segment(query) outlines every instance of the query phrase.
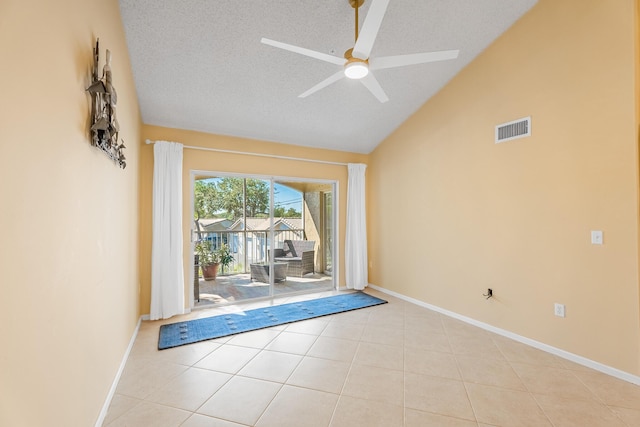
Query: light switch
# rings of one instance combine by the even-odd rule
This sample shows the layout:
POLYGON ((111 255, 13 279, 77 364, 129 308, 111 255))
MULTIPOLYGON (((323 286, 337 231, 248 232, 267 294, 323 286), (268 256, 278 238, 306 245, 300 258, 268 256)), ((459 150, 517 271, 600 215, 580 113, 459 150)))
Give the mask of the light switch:
POLYGON ((603 243, 603 231, 599 230, 592 230, 591 233, 591 243, 597 245, 602 245, 603 243))

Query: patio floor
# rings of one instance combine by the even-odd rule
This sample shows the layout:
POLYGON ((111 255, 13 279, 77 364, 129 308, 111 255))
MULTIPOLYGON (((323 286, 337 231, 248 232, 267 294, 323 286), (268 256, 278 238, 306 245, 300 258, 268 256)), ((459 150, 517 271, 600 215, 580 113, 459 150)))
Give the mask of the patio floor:
MULTIPOLYGON (((269 297, 269 284, 258 281, 252 281, 249 273, 229 275, 218 275, 214 281, 199 280, 200 296, 200 301, 195 301, 195 308, 208 307, 218 304, 226 304, 255 299, 269 297)), ((275 283, 273 295, 280 296, 287 294, 298 294, 332 290, 332 277, 325 274, 315 273, 299 277, 289 277, 281 282, 275 283)))

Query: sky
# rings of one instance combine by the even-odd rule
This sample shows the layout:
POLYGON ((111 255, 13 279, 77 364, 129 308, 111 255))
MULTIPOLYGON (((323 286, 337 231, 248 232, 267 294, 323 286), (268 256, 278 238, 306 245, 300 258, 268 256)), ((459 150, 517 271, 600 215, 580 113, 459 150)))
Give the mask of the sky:
POLYGON ((286 186, 276 183, 274 185, 274 200, 276 206, 280 205, 286 208, 292 207, 299 211, 301 210, 302 193, 301 193, 286 186))

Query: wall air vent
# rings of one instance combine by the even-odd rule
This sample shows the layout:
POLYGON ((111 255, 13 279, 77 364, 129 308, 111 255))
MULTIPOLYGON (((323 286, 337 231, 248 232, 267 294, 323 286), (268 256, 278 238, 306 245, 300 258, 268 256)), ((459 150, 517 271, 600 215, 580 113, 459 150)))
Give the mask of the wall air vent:
POLYGON ((495 144, 500 143, 520 138, 526 137, 531 135, 531 116, 510 122, 498 125, 495 128, 495 144))

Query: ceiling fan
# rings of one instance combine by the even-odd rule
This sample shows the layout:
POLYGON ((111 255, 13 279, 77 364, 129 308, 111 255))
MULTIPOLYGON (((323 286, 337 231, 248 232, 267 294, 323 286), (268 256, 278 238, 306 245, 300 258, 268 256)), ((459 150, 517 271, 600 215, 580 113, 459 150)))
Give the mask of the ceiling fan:
POLYGON ((348 0, 349 4, 355 9, 355 46, 344 53, 344 58, 264 38, 260 39, 262 43, 342 66, 341 70, 299 95, 302 99, 320 90, 345 77, 352 79, 359 79, 366 88, 382 103, 387 102, 389 99, 377 80, 370 71, 382 69, 454 59, 458 57, 459 50, 452 50, 370 58, 370 54, 379 29, 387 8, 389 0, 373 0, 368 13, 362 26, 362 30, 358 34, 358 10, 365 0, 348 0))

